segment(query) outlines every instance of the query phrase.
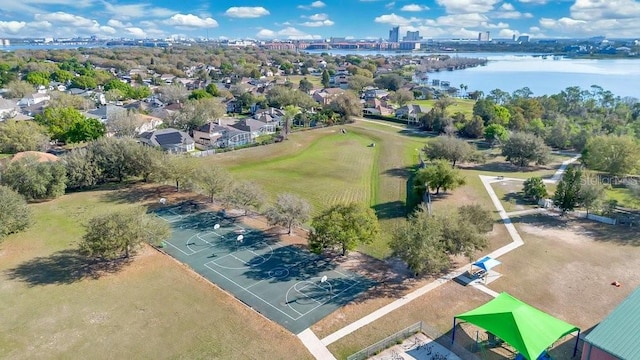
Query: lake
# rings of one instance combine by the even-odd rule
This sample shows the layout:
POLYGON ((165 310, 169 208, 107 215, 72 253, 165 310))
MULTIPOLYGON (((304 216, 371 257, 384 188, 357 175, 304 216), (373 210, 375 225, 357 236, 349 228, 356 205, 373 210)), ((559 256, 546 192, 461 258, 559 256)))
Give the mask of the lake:
MULTIPOLYGON (((492 90, 497 88, 510 92, 527 86, 536 95, 548 95, 557 93, 571 86, 578 86, 584 89, 588 89, 593 85, 598 85, 620 97, 634 97, 640 99, 640 59, 581 59, 561 58, 550 56, 535 56, 531 54, 497 53, 444 53, 451 56, 485 58, 490 61, 484 66, 462 70, 438 72, 429 74, 429 81, 434 80, 448 81, 455 87, 464 84, 468 87, 468 91, 479 90, 487 94, 492 90)), ((333 50, 328 52, 334 55, 356 54, 365 55, 373 55, 381 53, 374 51, 363 51, 333 50)), ((385 56, 404 55, 401 53, 395 53, 387 52, 385 56)), ((310 51, 310 53, 322 53, 322 51, 310 51)), ((423 55, 426 53, 417 53, 414 55, 423 55)))

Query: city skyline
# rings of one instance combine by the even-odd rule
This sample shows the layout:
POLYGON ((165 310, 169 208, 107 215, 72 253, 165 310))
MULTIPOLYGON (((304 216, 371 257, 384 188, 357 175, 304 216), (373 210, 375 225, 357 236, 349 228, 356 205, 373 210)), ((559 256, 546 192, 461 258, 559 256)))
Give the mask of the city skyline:
POLYGON ((418 31, 424 39, 453 38, 477 38, 478 33, 491 32, 492 37, 499 38, 526 35, 536 38, 590 37, 599 35, 632 38, 640 36, 640 25, 634 19, 640 16, 640 0, 603 1, 599 0, 440 0, 422 1, 398 0, 344 0, 279 2, 272 0, 250 3, 233 0, 222 4, 203 1, 177 3, 166 0, 149 2, 131 1, 108 2, 101 0, 0 0, 0 38, 36 37, 59 38, 95 35, 102 38, 164 38, 174 36, 217 39, 241 39, 318 40, 333 37, 343 37, 347 39, 387 39, 391 28, 398 27, 401 39, 407 31, 418 31))

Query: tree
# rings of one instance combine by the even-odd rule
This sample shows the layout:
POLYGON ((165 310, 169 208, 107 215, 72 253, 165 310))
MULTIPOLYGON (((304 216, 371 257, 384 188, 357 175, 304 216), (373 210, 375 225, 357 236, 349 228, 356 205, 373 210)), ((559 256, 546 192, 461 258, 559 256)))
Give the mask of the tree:
POLYGON ((212 203, 213 203, 216 196, 223 194, 228 191, 232 183, 232 179, 229 173, 219 166, 204 166, 198 168, 195 173, 193 181, 194 181, 196 187, 207 195, 212 203))
POLYGON ((44 86, 48 85, 50 81, 49 77, 49 73, 37 71, 33 71, 33 72, 28 73, 25 79, 28 83, 33 84, 31 85, 40 86, 38 85, 44 86))
POLYGON ((67 133, 65 137, 65 143, 77 143, 97 139, 105 135, 106 131, 106 127, 100 120, 92 118, 86 118, 73 122, 67 133))
POLYGON ((31 220, 31 213, 23 196, 9 187, 0 185, 0 241, 8 235, 22 231, 29 227, 31 220))
POLYGON ((32 94, 35 90, 34 86, 26 81, 15 80, 8 83, 5 88, 9 91, 5 95, 6 97, 15 98, 23 98, 28 95, 32 94))
POLYGON ((472 145, 464 140, 451 136, 443 135, 432 140, 425 146, 424 151, 426 155, 429 159, 444 159, 450 161, 452 167, 455 167, 456 163, 470 160, 474 157, 476 152, 472 145))
POLYGON ((535 162, 535 164, 540 165, 547 163, 549 159, 550 151, 549 147, 544 142, 542 139, 532 134, 526 133, 518 132, 511 135, 507 141, 503 144, 502 151, 502 155, 506 157, 506 160, 517 166, 524 167, 528 166, 530 162, 535 162))
POLYGON ((125 111, 119 111, 112 115, 107 119, 106 126, 109 132, 110 133, 117 137, 128 137, 132 138, 138 135, 138 130, 142 124, 139 114, 130 110, 125 111))
POLYGON ((392 251, 393 256, 398 257, 407 263, 408 268, 413 272, 414 276, 425 274, 438 273, 447 270, 450 264, 450 259, 447 255, 444 243, 441 241, 442 237, 443 225, 437 217, 430 215, 424 206, 420 206, 414 213, 409 216, 408 220, 397 227, 392 233, 392 238, 389 245, 392 251))
POLYGON ((540 200, 546 198, 548 195, 546 187, 541 177, 531 177, 524 182, 523 191, 525 197, 532 200, 536 203, 540 200))
POLYGON ((397 74, 386 74, 378 77, 373 80, 376 86, 383 89, 387 89, 391 91, 396 91, 402 87, 406 83, 405 79, 401 76, 397 74))
POLYGON ((81 96, 68 94, 61 92, 58 91, 51 93, 51 100, 49 106, 51 108, 73 108, 79 110, 88 110, 94 106, 93 102, 88 99, 81 96))
POLYGON ((455 211, 447 210, 431 215, 425 206, 421 205, 404 223, 398 226, 392 234, 390 245, 393 255, 403 259, 416 276, 427 273, 437 273, 447 270, 451 263, 450 257, 463 254, 470 258, 479 250, 486 248, 487 240, 484 234, 492 229, 493 221, 489 211, 476 204, 460 207, 455 211))
POLYGON ((485 128, 484 133, 485 140, 493 145, 495 142, 502 144, 508 139, 508 133, 506 129, 502 125, 496 124, 491 124, 485 128))
POLYGON ((328 72, 325 68, 322 73, 321 80, 322 85, 324 88, 328 88, 330 84, 330 77, 328 72))
POLYGON ((581 179, 582 173, 580 169, 575 169, 572 167, 568 167, 557 187, 553 198, 554 204, 561 209, 562 213, 563 214, 574 209, 578 204, 580 200, 579 195, 580 197, 581 179))
POLYGON ((227 197, 227 201, 232 205, 240 208, 245 211, 245 217, 250 210, 260 211, 265 202, 266 195, 260 186, 254 183, 247 181, 239 181, 233 185, 227 197))
POLYGON ((588 140, 585 148, 582 154, 582 162, 590 169, 604 171, 611 175, 618 176, 624 176, 631 173, 639 168, 640 154, 640 147, 634 139, 628 136, 603 135, 594 137, 588 140))
POLYGON ((405 105, 409 102, 414 100, 414 97, 412 92, 408 90, 404 89, 399 89, 393 93, 392 96, 392 100, 395 102, 401 107, 405 105))
POLYGON ((196 89, 195 91, 194 89, 188 97, 189 100, 198 100, 208 98, 212 98, 213 96, 209 93, 206 91, 202 89, 196 89))
POLYGON ((178 128, 190 133, 196 128, 221 117, 226 113, 226 106, 222 103, 220 98, 207 97, 202 99, 187 101, 184 106, 172 119, 172 125, 178 128))
POLYGON ((350 121, 351 117, 356 116, 362 116, 363 106, 356 94, 350 91, 346 91, 335 98, 335 100, 329 105, 330 109, 341 115, 346 122, 350 121))
POLYGON ((191 186, 193 181, 192 174, 197 167, 193 157, 189 155, 179 155, 165 154, 161 163, 162 165, 159 174, 159 179, 166 181, 174 181, 176 186, 176 191, 180 191, 181 187, 186 187, 187 188, 191 186))
POLYGON ((67 188, 72 189, 85 189, 97 185, 102 176, 102 169, 99 168, 94 159, 92 152, 85 148, 77 148, 63 155, 62 159, 65 166, 67 179, 67 188))
POLYGON ((284 109, 282 133, 283 138, 286 140, 291 131, 292 122, 295 117, 299 112, 299 110, 296 106, 289 105, 284 108, 284 109))
POLYGON ((68 71, 57 69, 51 75, 51 79, 58 82, 63 83, 65 83, 69 81, 74 77, 72 73, 68 71))
POLYGON ((292 226, 299 225, 307 221, 311 212, 311 206, 307 201, 293 194, 284 193, 279 195, 278 196, 274 204, 266 211, 265 215, 270 225, 278 225, 287 227, 289 236, 292 232, 292 226))
POLYGON ((308 93, 312 90, 313 90, 313 85, 306 77, 300 80, 298 89, 303 92, 308 93))
POLYGON ((349 89, 350 89, 357 93, 360 93, 365 87, 373 85, 373 80, 369 77, 368 77, 361 75, 354 75, 349 78, 348 85, 349 89))
POLYGON ((66 170, 63 164, 58 161, 50 161, 40 162, 36 156, 27 156, 18 160, 10 162, 2 174, 1 183, 11 188, 22 195, 28 200, 40 200, 56 198, 64 194, 66 186, 66 170))
POLYGON ((594 177, 585 177, 580 186, 579 193, 579 204, 585 208, 588 216, 590 211, 601 208, 606 198, 605 186, 599 183, 598 178, 594 177))
POLYGON ((341 249, 343 257, 348 251, 353 250, 359 244, 367 244, 372 242, 380 235, 380 229, 377 218, 373 210, 362 206, 356 203, 349 204, 341 204, 335 205, 324 211, 313 219, 312 224, 312 230, 309 237, 309 245, 312 252, 319 254, 326 249, 337 247, 341 249))
POLYGON ((103 124, 95 119, 87 119, 76 109, 69 107, 59 108, 49 107, 44 110, 43 114, 37 114, 34 121, 48 128, 48 131, 52 138, 64 142, 78 142, 96 139, 104 135, 106 128, 103 124))
MULTIPOLYGON (((181 102, 188 98, 189 93, 187 89, 181 84, 170 84, 172 85, 167 85, 159 87, 158 91, 161 95, 162 100, 168 103, 172 103, 181 102)), ((213 83, 209 85, 214 85, 213 83)))
POLYGON ((71 87, 82 89, 94 89, 97 87, 97 83, 95 79, 92 77, 82 75, 84 76, 80 76, 74 77, 71 81, 71 87))
POLYGON ((156 217, 147 214, 143 208, 137 207, 132 209, 119 210, 108 214, 96 216, 90 220, 86 227, 86 232, 80 245, 81 250, 90 256, 108 260, 112 260, 123 256, 127 258, 145 241, 156 245, 170 236, 170 229, 166 222, 156 217))
POLYGON ((434 104, 434 108, 437 109, 441 116, 444 116, 447 108, 452 105, 455 104, 455 100, 452 98, 448 96, 442 96, 436 100, 434 104))
POLYGON ((434 188, 438 195, 441 188, 445 191, 450 189, 452 190, 460 186, 465 184, 465 180, 463 176, 461 176, 458 170, 451 167, 447 160, 442 159, 431 162, 426 168, 418 170, 414 179, 414 191, 419 194, 434 188))
POLYGON ((8 153, 12 154, 25 151, 45 151, 49 146, 49 136, 47 135, 46 128, 32 121, 24 121, 8 120, 0 123, 0 153, 8 153))
POLYGON ((465 135, 471 138, 478 138, 483 137, 485 133, 485 129, 483 119, 478 116, 473 116, 472 120, 468 122, 464 125, 463 132, 465 135))

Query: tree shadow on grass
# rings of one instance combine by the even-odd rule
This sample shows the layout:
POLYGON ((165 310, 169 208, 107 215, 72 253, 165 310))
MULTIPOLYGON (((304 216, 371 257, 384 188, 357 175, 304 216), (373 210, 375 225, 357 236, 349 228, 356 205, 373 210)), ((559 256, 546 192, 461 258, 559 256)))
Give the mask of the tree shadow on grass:
POLYGON ((401 178, 407 178, 418 168, 415 166, 408 166, 406 167, 389 169, 383 172, 383 174, 401 178))
POLYGON ((10 279, 24 282, 31 286, 48 285, 58 285, 69 284, 86 279, 97 279, 104 275, 118 272, 126 265, 131 262, 131 258, 124 258, 111 261, 99 261, 88 258, 76 249, 68 249, 57 252, 45 257, 37 257, 22 263, 14 268, 6 270, 6 276, 10 279))
POLYGON ((375 211, 377 218, 381 220, 386 219, 391 219, 405 217, 406 215, 406 206, 404 202, 398 200, 380 204, 375 205, 371 208, 375 211))
POLYGON ((411 128, 403 130, 399 131, 400 134, 408 137, 427 138, 431 138, 439 136, 436 132, 420 131, 419 129, 411 128))
POLYGON ((175 191, 175 186, 165 185, 161 186, 149 187, 138 185, 134 185, 128 187, 116 189, 113 191, 108 192, 103 195, 103 199, 109 202, 122 204, 123 203, 141 203, 148 202, 157 204, 160 198, 171 196, 176 198, 172 202, 174 203, 191 198, 188 193, 181 194, 175 191))

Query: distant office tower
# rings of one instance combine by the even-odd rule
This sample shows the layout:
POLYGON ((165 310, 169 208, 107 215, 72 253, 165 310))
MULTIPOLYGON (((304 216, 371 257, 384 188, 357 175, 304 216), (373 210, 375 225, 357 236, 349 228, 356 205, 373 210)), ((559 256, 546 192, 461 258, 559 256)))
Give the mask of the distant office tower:
POLYGON ((408 32, 407 30, 406 35, 403 39, 403 41, 419 41, 423 38, 419 36, 419 31, 413 31, 415 32, 409 31, 408 32))
POLYGON ((522 43, 527 42, 531 41, 530 40, 530 37, 527 35, 522 35, 520 36, 519 36, 517 41, 522 43))
POLYGON ((389 42, 398 42, 399 40, 399 27, 397 26, 395 27, 393 27, 389 32, 389 42))
POLYGON ((490 41, 490 32, 488 31, 484 32, 480 32, 478 35, 478 41, 490 41))

